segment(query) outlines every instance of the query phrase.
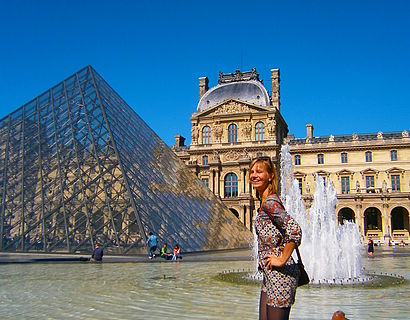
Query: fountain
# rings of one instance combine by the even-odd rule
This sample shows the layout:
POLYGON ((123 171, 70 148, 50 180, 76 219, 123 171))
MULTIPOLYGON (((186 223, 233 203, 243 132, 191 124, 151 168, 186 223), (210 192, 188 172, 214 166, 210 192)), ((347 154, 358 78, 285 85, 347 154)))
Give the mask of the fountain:
POLYGON ((360 281, 365 280, 360 260, 361 237, 357 224, 345 220, 343 225, 338 224, 336 219, 335 210, 337 203, 336 191, 330 180, 325 187, 324 179, 316 174, 316 184, 313 203, 308 214, 307 214, 299 188, 298 181, 294 179, 291 158, 288 145, 284 145, 281 151, 281 196, 287 211, 301 225, 303 237, 300 249, 306 269, 313 283, 347 283, 353 280, 360 281))
MULTIPOLYGON (((385 286, 403 283, 403 278, 395 275, 380 275, 373 273, 365 273, 361 263, 361 253, 362 245, 360 232, 356 224, 350 221, 344 221, 342 225, 336 221, 335 209, 337 202, 336 191, 330 180, 325 187, 324 179, 316 174, 316 184, 313 203, 308 213, 305 208, 298 181, 294 179, 292 161, 288 145, 284 145, 281 150, 281 159, 280 166, 281 178, 280 182, 281 192, 281 198, 287 211, 301 226, 303 236, 300 250, 303 261, 311 280, 310 285, 329 286, 343 286, 347 285, 354 286, 358 285, 365 286, 385 286)), ((229 271, 219 274, 220 279, 232 282, 251 283, 260 283, 262 276, 257 270, 257 239, 254 231, 253 256, 255 263, 255 270, 243 271, 229 271)), ((297 260, 296 252, 293 259, 297 260)))

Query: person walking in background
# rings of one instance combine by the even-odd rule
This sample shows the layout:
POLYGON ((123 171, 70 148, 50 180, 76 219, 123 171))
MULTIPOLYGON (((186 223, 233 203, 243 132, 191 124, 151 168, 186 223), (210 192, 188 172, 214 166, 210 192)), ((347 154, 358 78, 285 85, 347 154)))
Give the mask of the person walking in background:
POLYGON ((151 232, 149 232, 149 236, 147 240, 147 244, 149 248, 149 259, 152 259, 154 256, 155 258, 155 251, 157 250, 158 240, 157 236, 153 235, 153 233, 151 232))
POLYGON ((369 257, 372 257, 374 252, 374 243, 372 239, 368 239, 368 253, 369 257))
POLYGON ((94 249, 92 253, 92 257, 91 257, 93 261, 102 262, 103 254, 104 256, 103 249, 99 244, 100 243, 96 242, 95 245, 94 249))
POLYGON ((277 193, 277 182, 274 165, 269 157, 260 157, 251 161, 249 169, 249 178, 254 188, 257 190, 261 204, 260 208, 255 220, 255 230, 257 235, 258 245, 258 262, 263 275, 263 281, 261 290, 259 312, 259 319, 264 320, 270 319, 283 320, 289 319, 290 309, 295 300, 296 289, 300 275, 300 271, 297 264, 291 256, 294 249, 300 245, 302 235, 301 228, 291 216, 287 214, 277 193))

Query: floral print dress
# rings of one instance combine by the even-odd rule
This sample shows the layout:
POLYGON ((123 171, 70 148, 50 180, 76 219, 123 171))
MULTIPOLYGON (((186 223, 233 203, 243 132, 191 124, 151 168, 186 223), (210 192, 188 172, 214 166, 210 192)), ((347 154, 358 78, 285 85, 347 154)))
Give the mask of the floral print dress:
POLYGON ((263 259, 266 254, 273 254, 278 257, 283 250, 286 243, 292 240, 299 246, 301 242, 302 233, 300 227, 297 223, 285 210, 278 196, 270 194, 264 202, 255 220, 255 228, 258 239, 258 262, 262 269, 263 279, 262 290, 266 292, 267 300, 267 305, 271 306, 284 308, 289 307, 294 303, 297 285, 300 273, 297 263, 291 257, 283 267, 270 269, 267 268, 263 259))

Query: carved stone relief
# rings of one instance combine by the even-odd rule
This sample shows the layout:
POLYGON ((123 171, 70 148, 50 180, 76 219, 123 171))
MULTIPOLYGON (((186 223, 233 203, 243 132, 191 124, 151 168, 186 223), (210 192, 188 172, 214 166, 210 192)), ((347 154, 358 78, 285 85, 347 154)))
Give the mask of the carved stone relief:
POLYGON ((224 155, 224 160, 227 161, 234 161, 239 159, 240 155, 240 153, 236 151, 232 151, 232 150, 228 152, 224 155))
POLYGON ((249 120, 247 119, 246 119, 241 129, 241 134, 243 138, 243 140, 248 141, 251 139, 252 126, 249 120))
POLYGON ((268 121, 266 126, 268 135, 270 138, 275 136, 276 124, 276 122, 274 118, 273 117, 269 117, 268 121))
POLYGON ((193 144, 197 144, 198 139, 199 135, 199 129, 197 125, 195 124, 193 124, 191 130, 192 145, 193 144))
POLYGON ((219 121, 216 121, 213 125, 213 130, 215 141, 216 142, 220 142, 223 132, 223 128, 219 121))
POLYGON ((250 112, 251 110, 249 107, 243 104, 233 101, 232 102, 222 105, 215 110, 213 114, 217 115, 222 114, 226 114, 241 113, 250 112))

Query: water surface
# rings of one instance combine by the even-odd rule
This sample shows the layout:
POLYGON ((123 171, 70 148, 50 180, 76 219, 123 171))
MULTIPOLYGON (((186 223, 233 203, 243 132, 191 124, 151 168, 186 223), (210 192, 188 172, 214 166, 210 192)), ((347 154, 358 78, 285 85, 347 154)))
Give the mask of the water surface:
MULTIPOLYGON (((112 263, 100 264, 78 263, 65 263, 0 265, 0 319, 165 319, 169 318, 186 319, 258 319, 259 287, 233 284, 215 280, 215 275, 224 270, 248 269, 254 265, 252 261, 190 262, 177 263, 168 262, 160 263, 112 263)), ((410 311, 410 285, 408 281, 405 285, 374 289, 354 288, 321 288, 303 287, 298 289, 296 302, 291 311, 291 319, 330 319, 333 312, 338 309, 343 309, 350 319, 409 319, 410 311)), ((400 274, 410 281, 410 248, 376 249, 375 257, 371 259, 363 256, 363 265, 370 271, 393 273, 400 274)))

